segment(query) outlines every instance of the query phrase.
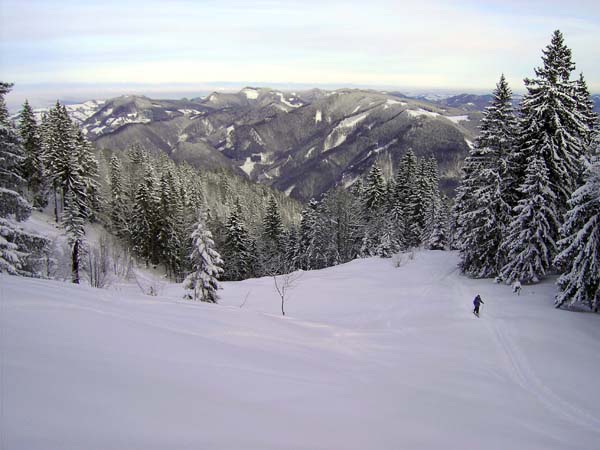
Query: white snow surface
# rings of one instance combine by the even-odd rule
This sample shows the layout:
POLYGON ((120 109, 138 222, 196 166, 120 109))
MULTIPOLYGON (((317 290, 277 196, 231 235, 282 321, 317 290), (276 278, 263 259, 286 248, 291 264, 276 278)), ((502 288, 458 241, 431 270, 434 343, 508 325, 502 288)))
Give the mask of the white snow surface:
POLYGON ((406 110, 407 114, 412 117, 424 116, 431 117, 436 117, 440 116, 440 114, 435 112, 430 111, 420 108, 419 108, 415 110, 406 110))
POLYGON ((252 161, 251 157, 247 157, 243 164, 239 167, 249 176, 250 176, 253 170, 256 163, 257 162, 252 161))
POLYGON ((457 124, 462 121, 469 121, 469 119, 468 115, 461 115, 457 116, 445 116, 447 119, 457 124))
POLYGON ((346 118, 339 123, 330 133, 325 139, 323 151, 327 151, 340 145, 345 141, 349 133, 355 128, 357 124, 364 120, 368 115, 368 111, 363 113, 354 115, 346 118))
POLYGON ((407 106, 408 104, 408 103, 392 99, 386 99, 386 101, 383 107, 385 109, 389 108, 391 106, 396 105, 403 106, 407 106))
POLYGON ((595 388, 600 367, 600 316, 553 309, 554 280, 524 288, 520 296, 513 295, 509 287, 463 277, 457 270, 458 255, 448 252, 419 252, 413 260, 405 256, 397 269, 390 259, 369 258, 322 270, 301 273, 286 303, 286 316, 282 318, 279 300, 270 277, 222 284, 220 305, 213 305, 182 300, 182 285, 167 285, 158 297, 143 296, 134 285, 115 290, 101 290, 59 282, 19 278, 0 274, 1 430, 2 448, 14 450, 61 449, 362 449, 597 449, 600 441, 600 392, 595 388), (485 302, 480 319, 472 315, 472 298, 479 292, 485 302))
POLYGON ((282 103, 287 106, 293 108, 298 108, 303 105, 301 104, 297 104, 291 103, 289 102, 296 100, 292 97, 291 97, 286 100, 283 93, 279 92, 276 92, 276 94, 279 98, 281 103, 282 103))
POLYGON ((242 90, 242 91, 248 99, 257 99, 259 96, 259 92, 255 89, 250 88, 246 88, 242 90))
POLYGON ((296 186, 295 184, 290 186, 285 190, 285 192, 286 196, 290 196, 292 191, 293 191, 296 186))

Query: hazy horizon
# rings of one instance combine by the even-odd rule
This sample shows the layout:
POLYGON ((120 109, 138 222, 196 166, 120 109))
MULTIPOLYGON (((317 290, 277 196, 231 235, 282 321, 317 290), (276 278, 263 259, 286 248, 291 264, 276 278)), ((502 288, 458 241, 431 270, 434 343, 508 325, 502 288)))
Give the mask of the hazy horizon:
POLYGON ((429 0, 411 1, 373 0, 367 3, 354 0, 338 1, 295 0, 223 1, 93 0, 1 0, 0 5, 0 79, 15 83, 14 93, 7 99, 12 109, 26 98, 39 106, 57 98, 77 101, 126 94, 162 95, 238 89, 247 85, 297 89, 317 87, 330 88, 354 87, 415 92, 491 92, 503 72, 514 92, 523 91, 523 78, 533 76, 535 67, 541 66, 542 49, 548 45, 553 31, 558 28, 563 32, 567 46, 572 49, 577 74, 582 71, 592 92, 600 92, 600 8, 595 1, 520 1, 429 0))
MULTIPOLYGON (((316 88, 325 90, 348 89, 359 89, 400 92, 407 95, 453 95, 465 93, 472 94, 486 94, 491 93, 493 86, 489 90, 475 89, 435 88, 403 88, 395 86, 383 86, 327 84, 312 85, 296 83, 224 82, 214 82, 194 85, 170 83, 158 84, 90 84, 77 83, 57 84, 15 84, 11 92, 6 98, 7 105, 12 114, 20 109, 26 99, 33 108, 45 108, 54 104, 57 100, 66 104, 79 103, 89 100, 102 100, 125 95, 141 95, 157 99, 175 99, 204 97, 213 92, 237 92, 246 87, 279 89, 283 91, 303 91, 316 88)), ((516 91, 517 95, 524 91, 516 91)))

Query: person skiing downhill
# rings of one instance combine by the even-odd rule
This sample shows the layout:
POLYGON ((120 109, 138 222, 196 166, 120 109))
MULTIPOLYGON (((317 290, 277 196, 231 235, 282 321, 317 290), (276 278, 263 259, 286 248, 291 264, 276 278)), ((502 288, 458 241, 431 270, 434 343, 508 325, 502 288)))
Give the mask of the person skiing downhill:
POLYGON ((473 313, 478 316, 479 316, 479 312, 480 304, 485 304, 478 293, 473 302, 474 306, 474 308, 473 313))

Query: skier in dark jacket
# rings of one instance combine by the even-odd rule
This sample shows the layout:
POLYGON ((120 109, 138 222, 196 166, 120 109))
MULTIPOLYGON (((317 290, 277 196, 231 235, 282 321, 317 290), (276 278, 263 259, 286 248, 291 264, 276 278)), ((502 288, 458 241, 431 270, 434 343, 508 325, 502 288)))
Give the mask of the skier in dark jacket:
POLYGON ((475 297, 475 298, 473 302, 474 306, 474 310, 473 312, 477 315, 479 315, 479 312, 480 304, 484 304, 484 303, 479 294, 475 297))

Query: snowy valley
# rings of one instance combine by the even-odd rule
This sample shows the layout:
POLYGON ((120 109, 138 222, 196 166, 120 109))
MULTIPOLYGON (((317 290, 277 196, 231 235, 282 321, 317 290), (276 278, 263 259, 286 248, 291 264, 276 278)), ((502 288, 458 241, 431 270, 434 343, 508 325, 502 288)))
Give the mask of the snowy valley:
POLYGON ((518 297, 507 286, 460 276, 456 252, 424 251, 394 259, 368 258, 323 270, 300 272, 286 302, 286 317, 281 316, 280 302, 271 277, 223 283, 219 305, 184 301, 182 285, 163 283, 158 297, 142 295, 136 285, 122 284, 105 291, 53 281, 0 275, 0 313, 3 403, 2 449, 102 449, 123 448, 166 449, 351 449, 446 448, 527 449, 596 449, 600 438, 600 395, 594 387, 600 367, 600 316, 552 309, 556 287, 553 279, 524 289, 518 297), (484 300, 480 319, 472 315, 472 298, 479 292, 484 300))

